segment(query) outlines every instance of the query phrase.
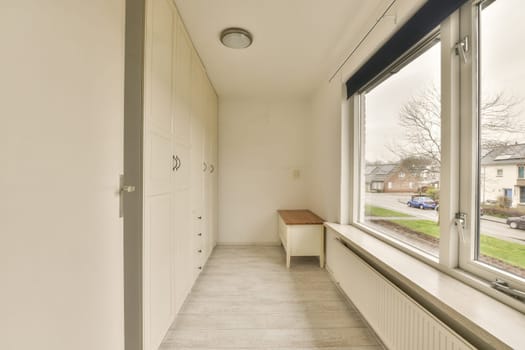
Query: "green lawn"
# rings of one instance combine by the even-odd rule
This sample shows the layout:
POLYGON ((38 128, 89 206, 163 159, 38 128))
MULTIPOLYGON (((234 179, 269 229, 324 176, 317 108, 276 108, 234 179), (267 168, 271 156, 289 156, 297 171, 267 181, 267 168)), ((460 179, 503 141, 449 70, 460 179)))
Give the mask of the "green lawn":
POLYGON ((393 220, 391 221, 399 225, 410 229, 417 232, 431 236, 435 238, 440 238, 439 226, 435 222, 428 220, 393 220))
POLYGON ((482 234, 481 237, 480 248, 481 254, 491 257, 493 257, 518 267, 525 268, 525 245, 523 245, 506 241, 482 234))
MULTIPOLYGON (((481 236, 480 248, 481 254, 498 259, 512 265, 525 268, 525 245, 506 241, 483 234, 481 236)), ((434 222, 427 220, 392 220, 392 222, 404 227, 408 228, 414 231, 434 237, 439 239, 439 226, 434 222)))
POLYGON ((382 217, 410 217, 410 215, 403 213, 379 207, 369 205, 365 205, 365 215, 367 216, 382 217))

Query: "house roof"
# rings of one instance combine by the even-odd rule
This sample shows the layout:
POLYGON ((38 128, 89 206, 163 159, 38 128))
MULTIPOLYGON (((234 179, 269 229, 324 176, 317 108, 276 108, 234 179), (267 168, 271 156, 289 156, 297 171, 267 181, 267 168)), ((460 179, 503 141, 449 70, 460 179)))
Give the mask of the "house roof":
POLYGON ((384 164, 386 165, 381 165, 376 168, 375 174, 380 175, 387 175, 398 165, 392 164, 384 164))
POLYGON ((365 175, 369 175, 372 174, 377 167, 377 165, 366 165, 365 170, 365 175))
POLYGON ((365 171, 366 182, 377 181, 385 181, 386 177, 399 165, 395 164, 381 164, 379 165, 367 165, 365 171))
POLYGON ((525 163, 525 143, 517 144, 501 146, 494 149, 482 158, 481 163, 483 165, 515 164, 521 163, 525 163))

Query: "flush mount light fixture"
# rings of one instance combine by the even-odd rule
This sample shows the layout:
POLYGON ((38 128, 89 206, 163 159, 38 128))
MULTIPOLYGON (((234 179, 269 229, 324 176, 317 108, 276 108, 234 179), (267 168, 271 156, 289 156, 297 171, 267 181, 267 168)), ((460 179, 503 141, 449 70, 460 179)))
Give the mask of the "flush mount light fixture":
POLYGON ((220 39, 223 45, 230 48, 239 49, 245 48, 249 47, 252 43, 253 39, 251 33, 244 29, 240 28, 227 28, 222 31, 220 35, 220 39))

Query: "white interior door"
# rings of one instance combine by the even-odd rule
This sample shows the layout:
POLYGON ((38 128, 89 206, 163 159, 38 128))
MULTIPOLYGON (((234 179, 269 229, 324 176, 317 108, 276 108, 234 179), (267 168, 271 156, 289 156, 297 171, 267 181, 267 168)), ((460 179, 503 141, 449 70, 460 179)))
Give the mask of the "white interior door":
POLYGON ((125 0, 49 0, 2 1, 0 13, 2 52, 0 70, 1 121, 0 132, 0 281, 0 349, 19 350, 33 349, 52 350, 124 350, 123 243, 122 220, 119 216, 119 178, 123 165, 124 47, 125 0))

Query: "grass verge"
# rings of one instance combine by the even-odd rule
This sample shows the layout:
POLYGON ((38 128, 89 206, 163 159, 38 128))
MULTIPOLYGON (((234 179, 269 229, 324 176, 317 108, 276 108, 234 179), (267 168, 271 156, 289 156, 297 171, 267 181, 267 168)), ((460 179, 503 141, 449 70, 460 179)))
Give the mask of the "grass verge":
POLYGON ((518 267, 525 268, 525 245, 519 244, 498 239, 494 237, 489 236, 482 234, 480 241, 480 250, 481 254, 501 260, 510 264, 518 267))
MULTIPOLYGON (((481 234, 480 245, 480 250, 481 254, 498 259, 514 266, 525 268, 525 245, 507 241, 483 234, 481 234)), ((392 222, 398 225, 428 236, 439 238, 439 227, 435 222, 427 220, 392 220, 392 222)))
POLYGON ((410 215, 403 213, 387 209, 380 207, 369 205, 365 205, 365 214, 366 216, 379 217, 410 217, 410 215))
POLYGON ((428 220, 390 220, 400 226, 405 227, 409 229, 417 232, 423 234, 436 238, 440 238, 439 226, 435 222, 428 220))

